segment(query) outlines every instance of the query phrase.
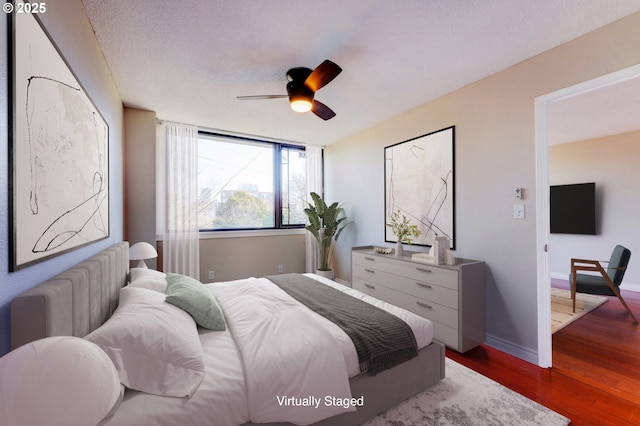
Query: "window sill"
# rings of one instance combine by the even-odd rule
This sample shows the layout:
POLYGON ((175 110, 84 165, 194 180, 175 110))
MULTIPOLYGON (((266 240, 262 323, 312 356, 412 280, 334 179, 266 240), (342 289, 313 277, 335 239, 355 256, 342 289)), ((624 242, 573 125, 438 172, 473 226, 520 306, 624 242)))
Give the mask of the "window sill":
POLYGON ((200 240, 206 239, 229 238, 259 237, 294 235, 301 235, 309 232, 303 228, 296 228, 294 229, 279 229, 257 230, 235 231, 212 231, 200 232, 199 236, 200 240))
MULTIPOLYGON (((291 235, 301 235, 307 232, 305 228, 296 228, 292 229, 278 229, 256 230, 220 231, 205 231, 199 232, 199 239, 202 240, 210 239, 233 238, 256 237, 282 236, 291 235)), ((163 235, 156 235, 156 241, 163 241, 163 235)))

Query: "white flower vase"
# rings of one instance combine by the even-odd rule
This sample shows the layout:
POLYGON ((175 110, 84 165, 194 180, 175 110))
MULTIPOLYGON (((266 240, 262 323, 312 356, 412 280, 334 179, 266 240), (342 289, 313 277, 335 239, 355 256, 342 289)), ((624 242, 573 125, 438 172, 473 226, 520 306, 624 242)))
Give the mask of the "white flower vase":
POLYGON ((396 244, 395 255, 398 257, 402 257, 403 255, 403 246, 401 241, 399 239, 396 244))

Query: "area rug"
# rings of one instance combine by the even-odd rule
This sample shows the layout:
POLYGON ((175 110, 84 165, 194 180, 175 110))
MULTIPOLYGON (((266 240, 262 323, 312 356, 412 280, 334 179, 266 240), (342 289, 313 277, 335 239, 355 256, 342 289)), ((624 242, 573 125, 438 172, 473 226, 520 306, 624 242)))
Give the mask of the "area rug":
POLYGON ((569 425, 569 419, 541 405, 458 363, 446 358, 446 377, 437 384, 366 422, 364 426, 434 426, 438 425, 467 426, 513 426, 540 425, 544 426, 569 425))
POLYGON ((551 320, 552 334, 565 327, 574 321, 606 302, 609 298, 602 296, 580 293, 576 293, 576 313, 572 312, 572 305, 571 292, 567 290, 555 288, 551 288, 551 320))

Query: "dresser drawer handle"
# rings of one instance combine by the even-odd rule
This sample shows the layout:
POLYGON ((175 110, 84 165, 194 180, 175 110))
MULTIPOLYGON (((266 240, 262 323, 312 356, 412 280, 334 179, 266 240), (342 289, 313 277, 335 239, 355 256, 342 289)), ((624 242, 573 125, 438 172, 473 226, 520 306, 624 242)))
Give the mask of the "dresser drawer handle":
POLYGON ((370 268, 365 268, 364 270, 369 273, 374 273, 375 275, 375 270, 369 269, 370 268))
POLYGON ((368 283, 364 283, 364 286, 371 289, 375 289, 375 286, 368 283))
POLYGON ((416 267, 417 270, 421 272, 431 273, 432 271, 432 270, 424 268, 418 267, 416 267))
POLYGON ((375 260, 375 258, 371 257, 369 257, 365 256, 364 259, 370 261, 374 262, 375 260))
POLYGON ((418 301, 416 301, 416 305, 417 304, 422 307, 429 309, 432 309, 432 306, 422 302, 418 301))
POLYGON ((432 286, 431 285, 419 282, 416 282, 416 286, 417 285, 424 288, 431 289, 432 289, 432 286))

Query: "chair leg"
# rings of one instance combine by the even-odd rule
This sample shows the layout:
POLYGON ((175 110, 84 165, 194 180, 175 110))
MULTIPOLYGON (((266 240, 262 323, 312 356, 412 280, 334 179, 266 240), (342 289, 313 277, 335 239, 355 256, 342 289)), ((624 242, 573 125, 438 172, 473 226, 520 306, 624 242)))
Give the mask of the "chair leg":
POLYGON ((602 271, 601 274, 609 286, 610 288, 620 301, 623 305, 626 310, 631 316, 632 317, 635 324, 638 324, 638 321, 626 303, 622 297, 620 292, 619 290, 610 279, 608 275, 602 271))
POLYGON ((572 284, 571 293, 572 300, 573 306, 573 313, 575 313, 576 303, 576 271, 572 264, 572 272, 571 270, 572 276, 572 281, 571 286, 572 284))

